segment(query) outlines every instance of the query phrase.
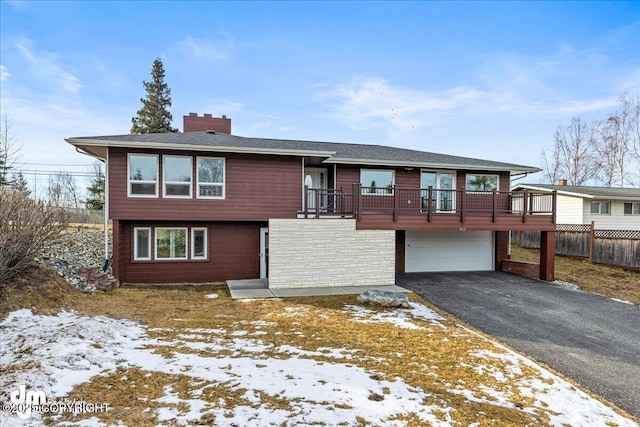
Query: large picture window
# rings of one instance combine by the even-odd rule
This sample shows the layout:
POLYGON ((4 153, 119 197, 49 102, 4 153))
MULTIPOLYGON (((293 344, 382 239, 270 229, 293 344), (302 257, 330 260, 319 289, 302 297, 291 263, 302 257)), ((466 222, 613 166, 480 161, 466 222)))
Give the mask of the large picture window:
POLYGON ((151 228, 146 227, 144 228, 134 228, 134 260, 151 260, 151 228))
POLYGON ((383 170, 361 169, 361 176, 362 194, 381 195, 391 195, 394 182, 394 170, 383 170))
POLYGON ((192 167, 192 157, 174 156, 163 156, 163 163, 164 191, 164 197, 170 197, 187 198, 191 197, 192 167))
POLYGON ((187 238, 187 228, 155 228, 155 240, 156 244, 155 251, 155 258, 159 260, 180 260, 187 259, 187 249, 188 245, 187 238))
POLYGON ((225 160, 222 158, 197 157, 197 198, 223 199, 225 196, 225 160))
POLYGON ((145 154, 128 154, 128 195, 139 197, 157 197, 158 193, 158 156, 145 154))
POLYGON ((498 175, 482 175, 468 174, 466 177, 466 182, 465 186, 467 191, 491 191, 498 190, 498 175))

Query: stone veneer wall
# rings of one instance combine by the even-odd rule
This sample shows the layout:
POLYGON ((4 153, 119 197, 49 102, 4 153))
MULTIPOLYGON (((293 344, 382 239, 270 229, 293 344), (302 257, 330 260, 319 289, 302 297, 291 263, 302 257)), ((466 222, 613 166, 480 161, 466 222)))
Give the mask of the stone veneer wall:
POLYGON ((395 281, 395 231, 381 230, 356 230, 355 220, 347 219, 270 219, 269 224, 269 288, 280 288, 392 285, 395 281))

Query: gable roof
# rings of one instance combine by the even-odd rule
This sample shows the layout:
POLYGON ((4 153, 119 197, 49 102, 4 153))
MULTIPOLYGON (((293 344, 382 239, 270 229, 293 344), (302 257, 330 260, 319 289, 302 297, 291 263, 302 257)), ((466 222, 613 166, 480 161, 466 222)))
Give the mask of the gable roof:
POLYGON ((323 163, 329 163, 409 167, 471 169, 472 170, 509 171, 513 174, 539 172, 539 168, 521 165, 414 150, 387 146, 363 144, 256 138, 239 136, 210 131, 204 132, 137 134, 67 138, 66 141, 87 153, 105 159, 107 147, 115 147, 163 149, 285 155, 325 158, 323 163))
POLYGON ((578 197, 592 199, 631 200, 640 200, 640 189, 636 188, 621 188, 609 187, 587 186, 556 185, 544 184, 519 184, 514 186, 513 190, 519 190, 526 189, 538 191, 556 191, 560 194, 574 197, 578 197))

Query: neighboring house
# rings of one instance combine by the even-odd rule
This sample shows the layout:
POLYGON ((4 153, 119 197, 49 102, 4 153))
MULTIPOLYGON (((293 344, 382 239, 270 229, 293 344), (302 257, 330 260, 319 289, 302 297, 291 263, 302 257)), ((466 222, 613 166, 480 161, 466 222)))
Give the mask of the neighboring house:
POLYGON ((229 118, 198 117, 193 113, 185 117, 185 133, 171 133, 67 138, 78 150, 107 162, 107 213, 113 224, 113 274, 125 283, 213 282, 234 279, 268 278, 269 287, 340 286, 393 284, 397 272, 499 270, 503 259, 508 257, 509 230, 541 231, 544 243, 541 251, 540 278, 553 281, 554 232, 554 195, 537 195, 536 211, 516 206, 526 193, 509 191, 511 176, 540 171, 533 167, 374 145, 238 137, 218 129, 230 130, 229 118))
POLYGON ((553 191, 557 191, 557 208, 556 223, 561 224, 589 224, 593 221, 596 229, 624 230, 640 230, 640 189, 634 188, 623 188, 584 186, 576 186, 566 185, 566 180, 560 180, 557 185, 535 184, 519 184, 514 187, 514 191, 520 191, 525 190, 549 193, 553 191))

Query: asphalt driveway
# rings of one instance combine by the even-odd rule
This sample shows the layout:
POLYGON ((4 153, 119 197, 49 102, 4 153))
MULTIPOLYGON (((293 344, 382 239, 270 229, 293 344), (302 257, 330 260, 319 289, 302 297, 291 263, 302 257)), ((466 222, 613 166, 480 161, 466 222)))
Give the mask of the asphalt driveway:
POLYGON ((460 273, 414 273, 398 275, 396 282, 465 322, 558 371, 634 415, 640 418, 640 307, 557 285, 500 272, 464 272, 460 273))

